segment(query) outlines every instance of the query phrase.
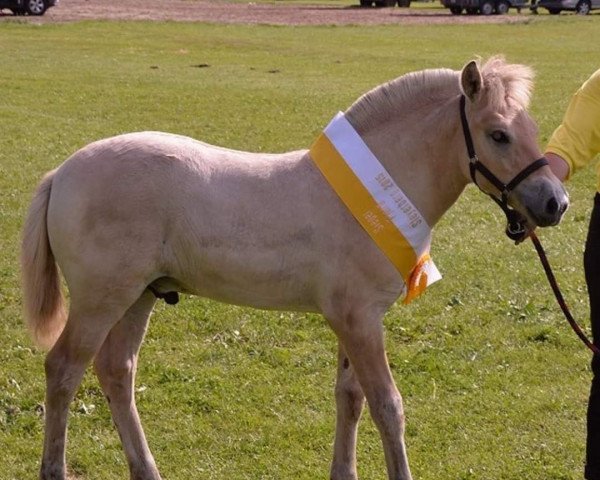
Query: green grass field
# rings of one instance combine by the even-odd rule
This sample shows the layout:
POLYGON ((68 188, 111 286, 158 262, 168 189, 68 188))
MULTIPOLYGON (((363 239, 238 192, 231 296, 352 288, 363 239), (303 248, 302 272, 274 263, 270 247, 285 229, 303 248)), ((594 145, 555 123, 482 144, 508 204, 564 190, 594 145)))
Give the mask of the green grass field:
MULTIPOLYGON (((560 120, 571 93, 598 65, 597 45, 598 17, 542 17, 520 25, 394 26, 382 27, 315 27, 222 26, 197 24, 96 22, 38 26, 15 21, 0 22, 0 454, 0 479, 36 479, 42 440, 43 353, 34 349, 22 324, 18 263, 19 232, 31 194, 42 173, 57 166, 76 149, 96 139, 134 130, 164 130, 239 149, 270 152, 307 147, 329 119, 364 91, 408 71, 439 66, 459 68, 474 56, 503 53, 512 61, 530 64, 538 71, 532 110, 540 125, 540 141, 543 145, 560 120)), ((491 201, 471 187, 436 228, 432 253, 445 278, 409 307, 395 306, 385 318, 390 363, 406 404, 409 457, 415 479, 564 480, 582 478, 589 356, 561 317, 529 242, 516 248, 503 235, 503 218, 491 201)), ((155 457, 165 479, 327 479, 334 424, 335 338, 320 316, 291 313, 267 313, 185 296, 176 308, 159 303, 142 351, 137 383, 138 404, 155 457)), ((68 463, 77 479, 126 479, 127 469, 109 412, 94 376, 89 372, 71 408, 68 463)), ((560 228, 540 233, 575 316, 587 326, 587 304, 581 258, 595 181, 593 169, 577 174, 569 185, 573 205, 560 228)), ((359 473, 363 479, 384 479, 385 469, 379 437, 367 413, 359 431, 359 473)))

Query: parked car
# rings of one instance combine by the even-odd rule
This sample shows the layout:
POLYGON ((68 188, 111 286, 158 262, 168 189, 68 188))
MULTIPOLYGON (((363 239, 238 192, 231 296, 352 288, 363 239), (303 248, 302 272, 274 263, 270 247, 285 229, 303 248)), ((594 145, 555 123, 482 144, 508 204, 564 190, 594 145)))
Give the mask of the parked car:
POLYGON ((411 0, 360 0, 360 5, 363 7, 370 7, 374 5, 377 7, 394 7, 397 3, 399 7, 410 7, 411 0))
POLYGON ((561 11, 566 10, 574 11, 580 14, 585 15, 594 9, 600 9, 600 0, 539 0, 537 6, 547 9, 550 14, 559 14, 561 11))
POLYGON ((14 15, 22 15, 26 14, 39 16, 44 14, 47 9, 58 4, 58 0, 0 0, 0 9, 8 9, 12 11, 14 15))
POLYGON ((511 7, 520 10, 528 5, 528 0, 440 0, 443 6, 450 9, 451 13, 457 15, 461 14, 464 10, 468 14, 480 14, 484 15, 499 14, 506 14, 511 7))

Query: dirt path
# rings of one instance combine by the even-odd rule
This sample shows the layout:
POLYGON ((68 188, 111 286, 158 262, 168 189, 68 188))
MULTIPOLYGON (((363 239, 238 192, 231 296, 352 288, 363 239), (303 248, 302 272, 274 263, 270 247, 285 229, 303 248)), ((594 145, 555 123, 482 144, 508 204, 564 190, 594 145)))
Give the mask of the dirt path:
MULTIPOLYGON (((27 21, 40 23, 65 22, 94 19, 125 20, 148 20, 199 21, 203 22, 289 25, 403 24, 486 23, 510 23, 526 21, 529 15, 477 16, 455 16, 445 9, 399 8, 358 8, 358 1, 348 0, 348 6, 305 5, 278 3, 271 4, 230 2, 225 0, 61 0, 59 5, 49 9, 43 17, 20 17, 27 21)), ((5 10, 0 17, 0 21, 14 18, 5 10)))

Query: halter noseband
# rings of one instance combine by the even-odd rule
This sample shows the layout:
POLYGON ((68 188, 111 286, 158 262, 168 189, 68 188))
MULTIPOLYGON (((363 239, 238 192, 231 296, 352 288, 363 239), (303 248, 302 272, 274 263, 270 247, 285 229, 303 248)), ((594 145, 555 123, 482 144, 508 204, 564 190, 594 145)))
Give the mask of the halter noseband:
POLYGON ((548 164, 547 158, 542 157, 534 161, 515 176, 512 180, 505 184, 500 180, 484 165, 480 162, 475 151, 465 111, 466 97, 462 95, 460 101, 460 113, 462 126, 467 150, 469 157, 469 165, 470 173, 473 183, 483 192, 490 196, 500 207, 504 212, 507 218, 507 227, 506 232, 507 236, 513 240, 520 240, 525 232, 525 228, 519 220, 519 214, 508 205, 508 198, 511 192, 524 180, 535 171, 548 164), (484 176, 500 193, 500 198, 486 192, 481 187, 476 180, 476 173, 478 172, 484 176))

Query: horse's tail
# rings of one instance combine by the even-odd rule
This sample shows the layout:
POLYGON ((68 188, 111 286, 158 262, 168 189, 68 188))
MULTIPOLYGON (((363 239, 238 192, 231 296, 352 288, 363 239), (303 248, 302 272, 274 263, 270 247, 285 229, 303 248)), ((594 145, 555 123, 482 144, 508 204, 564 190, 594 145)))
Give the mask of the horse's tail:
POLYGON ((47 229, 47 212, 55 169, 47 174, 38 186, 28 212, 23 231, 21 256, 22 282, 26 322, 34 341, 42 347, 49 348, 55 343, 63 329, 66 321, 63 295, 61 290, 59 273, 55 258, 50 246, 47 229))

